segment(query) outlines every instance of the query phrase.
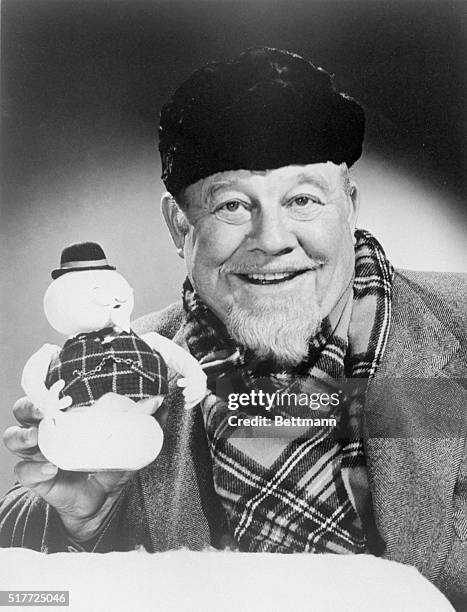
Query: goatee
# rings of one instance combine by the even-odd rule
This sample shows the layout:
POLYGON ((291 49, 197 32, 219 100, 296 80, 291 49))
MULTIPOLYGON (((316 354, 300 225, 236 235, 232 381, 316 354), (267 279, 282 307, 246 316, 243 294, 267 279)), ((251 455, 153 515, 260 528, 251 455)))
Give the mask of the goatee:
POLYGON ((317 333, 322 319, 319 306, 314 300, 309 298, 305 300, 276 299, 268 300, 259 300, 253 305, 244 308, 238 304, 234 303, 225 322, 231 337, 242 346, 249 349, 260 359, 272 360, 277 364, 284 367, 296 366, 304 361, 308 357, 310 339, 317 333))

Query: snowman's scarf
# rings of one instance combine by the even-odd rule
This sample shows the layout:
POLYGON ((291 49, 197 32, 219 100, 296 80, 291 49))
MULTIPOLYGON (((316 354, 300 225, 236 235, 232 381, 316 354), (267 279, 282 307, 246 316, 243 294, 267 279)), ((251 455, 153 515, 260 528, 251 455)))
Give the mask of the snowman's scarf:
MULTIPOLYGON (((247 352, 230 338, 224 325, 198 297, 187 279, 184 285, 184 305, 187 315, 185 334, 189 349, 208 374, 209 394, 201 405, 213 461, 214 484, 225 508, 234 538, 241 550, 290 552, 299 551, 348 553, 366 551, 366 540, 361 520, 351 499, 350 481, 344 482, 343 475, 366 479, 363 447, 359 428, 367 381, 373 376, 383 355, 390 324, 393 269, 378 242, 366 231, 357 230, 355 277, 346 297, 323 322, 319 333, 311 340, 307 362, 287 372, 265 374, 264 364, 260 367, 251 360, 247 352), (229 424, 229 417, 247 418, 256 413, 274 419, 274 415, 322 417, 306 407, 281 403, 268 413, 252 407, 228 410, 228 396, 260 389, 277 393, 277 397, 285 397, 285 393, 342 392, 337 413, 324 415, 337 418, 337 426, 289 427, 286 433, 274 433, 275 427, 243 427, 229 424), (352 393, 342 393, 345 379, 364 379, 366 384, 355 387, 352 393)), ((368 487, 364 485, 362 494, 368 504, 368 487)))

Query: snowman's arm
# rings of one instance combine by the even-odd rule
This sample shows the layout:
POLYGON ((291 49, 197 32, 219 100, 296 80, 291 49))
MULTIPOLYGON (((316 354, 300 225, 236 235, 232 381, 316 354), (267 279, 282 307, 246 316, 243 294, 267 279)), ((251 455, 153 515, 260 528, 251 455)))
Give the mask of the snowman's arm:
POLYGON ((189 353, 169 339, 155 332, 152 332, 142 336, 142 339, 154 349, 159 352, 169 368, 170 368, 181 374, 182 378, 177 381, 177 385, 183 388, 183 393, 186 407, 191 408, 197 405, 205 396, 207 389, 207 377, 197 361, 189 353))
POLYGON ((57 383, 49 389, 45 386, 45 381, 51 360, 60 352, 60 347, 49 344, 45 344, 29 358, 24 367, 22 375, 21 384, 24 391, 33 404, 45 412, 49 409, 56 408, 65 408, 70 405, 71 399, 67 397, 59 400, 58 394, 63 384, 58 385, 57 383))
POLYGON ((151 332, 141 336, 141 337, 149 346, 160 353, 169 368, 174 370, 186 378, 198 376, 206 377, 198 362, 193 356, 181 347, 169 339, 155 332, 151 332))

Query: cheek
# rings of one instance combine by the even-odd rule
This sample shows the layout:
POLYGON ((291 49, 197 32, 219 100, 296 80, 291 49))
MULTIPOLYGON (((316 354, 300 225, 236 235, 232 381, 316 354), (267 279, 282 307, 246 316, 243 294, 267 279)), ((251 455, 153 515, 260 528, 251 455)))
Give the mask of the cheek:
POLYGON ((345 216, 341 210, 336 208, 329 210, 318 219, 310 223, 307 229, 302 229, 299 239, 303 247, 310 259, 316 259, 324 261, 325 265, 318 273, 316 279, 316 288, 320 304, 328 311, 345 288, 352 277, 354 266, 354 251, 350 229, 345 216))
POLYGON ((242 243, 245 235, 245 230, 238 226, 231 226, 222 223, 215 219, 209 219, 198 223, 188 237, 187 242, 186 256, 188 272, 192 271, 199 274, 208 274, 213 275, 218 273, 220 268, 236 251, 242 243))
POLYGON ((321 259, 331 264, 339 257, 341 250, 346 250, 349 244, 351 244, 350 234, 347 222, 341 211, 335 207, 329 207, 329 209, 325 209, 317 219, 296 225, 295 232, 302 247, 311 258, 321 259))

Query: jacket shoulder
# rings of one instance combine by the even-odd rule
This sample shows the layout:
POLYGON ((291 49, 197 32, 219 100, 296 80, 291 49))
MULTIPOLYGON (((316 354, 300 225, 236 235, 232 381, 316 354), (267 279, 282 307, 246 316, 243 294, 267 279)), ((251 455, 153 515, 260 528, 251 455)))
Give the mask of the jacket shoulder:
POLYGON ((467 274, 460 273, 426 272, 403 270, 396 270, 394 281, 394 306, 410 306, 414 292, 440 320, 449 326, 459 327, 465 330, 466 322, 466 311, 465 306, 467 299, 467 274))
POLYGON ((172 339, 182 324, 184 319, 184 312, 181 300, 167 307, 162 310, 150 313, 139 318, 132 323, 132 329, 139 335, 150 332, 156 332, 168 338, 172 339))
POLYGON ((420 289, 437 294, 449 300, 465 299, 467 296, 467 274, 463 273, 449 272, 433 272, 405 270, 395 270, 396 278, 404 280, 414 286, 418 286, 420 289))

